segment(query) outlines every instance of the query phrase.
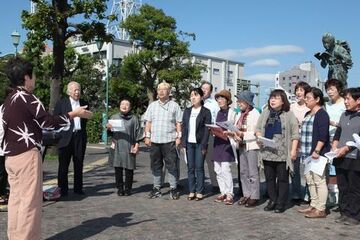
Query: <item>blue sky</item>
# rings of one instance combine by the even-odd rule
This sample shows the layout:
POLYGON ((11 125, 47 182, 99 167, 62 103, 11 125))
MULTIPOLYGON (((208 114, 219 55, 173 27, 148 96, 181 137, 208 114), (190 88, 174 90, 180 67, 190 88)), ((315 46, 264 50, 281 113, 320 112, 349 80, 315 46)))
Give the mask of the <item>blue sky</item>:
MULTIPOLYGON (((333 0, 304 0, 300 1, 290 0, 223 0, 219 1, 211 0, 145 0, 141 1, 162 9, 166 14, 172 16, 176 19, 179 30, 196 33, 196 41, 191 43, 191 51, 204 54, 211 54, 221 57, 225 57, 245 63, 245 78, 261 82, 263 89, 273 85, 272 76, 279 71, 286 70, 299 63, 306 61, 314 61, 322 79, 326 77, 328 71, 321 68, 319 62, 313 56, 315 52, 323 50, 321 39, 323 33, 330 32, 338 39, 347 40, 350 44, 354 66, 349 71, 349 86, 360 86, 360 33, 357 26, 360 21, 360 1, 354 0, 337 1, 333 0)), ((30 10, 30 0, 21 0, 11 1, 5 0, 0 11, 0 49, 1 55, 14 51, 10 36, 14 30, 18 30, 22 36, 21 41, 25 40, 25 31, 21 29, 20 15, 22 9, 30 10)))

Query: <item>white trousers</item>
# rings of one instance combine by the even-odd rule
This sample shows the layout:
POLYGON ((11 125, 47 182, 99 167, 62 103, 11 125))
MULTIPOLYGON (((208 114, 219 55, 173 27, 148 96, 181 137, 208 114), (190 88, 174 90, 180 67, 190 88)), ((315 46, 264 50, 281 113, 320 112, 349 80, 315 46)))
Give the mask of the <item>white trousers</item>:
POLYGON ((217 181, 220 189, 221 194, 225 195, 224 194, 233 196, 233 180, 231 170, 231 162, 218 162, 214 161, 214 170, 216 174, 217 181))

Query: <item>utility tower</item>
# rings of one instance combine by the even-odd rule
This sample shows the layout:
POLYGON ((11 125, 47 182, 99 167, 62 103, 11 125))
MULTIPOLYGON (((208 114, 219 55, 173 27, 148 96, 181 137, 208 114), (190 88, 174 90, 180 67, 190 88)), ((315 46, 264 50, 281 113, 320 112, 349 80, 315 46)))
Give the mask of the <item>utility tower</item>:
POLYGON ((108 21, 106 26, 107 32, 113 34, 115 38, 123 40, 129 40, 129 34, 124 29, 120 28, 120 24, 127 19, 127 17, 138 12, 141 6, 141 0, 140 1, 134 0, 113 0, 110 15, 113 15, 117 17, 117 20, 113 21, 108 21))
POLYGON ((30 11, 31 14, 35 13, 36 9, 36 2, 35 4, 32 0, 31 2, 30 11))

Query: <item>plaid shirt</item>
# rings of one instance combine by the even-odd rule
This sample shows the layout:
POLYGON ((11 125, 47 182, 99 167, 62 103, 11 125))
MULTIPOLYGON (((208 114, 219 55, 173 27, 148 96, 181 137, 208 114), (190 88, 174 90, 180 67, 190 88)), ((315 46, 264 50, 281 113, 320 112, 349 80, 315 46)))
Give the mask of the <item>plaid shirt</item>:
POLYGON ((178 104, 172 100, 168 100, 164 103, 160 102, 160 99, 151 103, 148 107, 144 117, 145 120, 151 122, 151 141, 155 143, 167 143, 175 141, 176 137, 176 123, 182 123, 182 112, 178 104))
POLYGON ((312 145, 312 141, 313 129, 314 116, 308 114, 304 119, 302 123, 301 130, 301 154, 304 156, 308 156, 312 153, 310 153, 312 145))

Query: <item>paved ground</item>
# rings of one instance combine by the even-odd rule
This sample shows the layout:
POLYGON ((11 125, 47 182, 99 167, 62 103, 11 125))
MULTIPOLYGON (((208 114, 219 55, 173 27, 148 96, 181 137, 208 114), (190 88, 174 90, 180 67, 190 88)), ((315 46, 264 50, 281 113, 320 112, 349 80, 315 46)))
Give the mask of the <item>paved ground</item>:
MULTIPOLYGON (((263 211, 264 203, 252 209, 241 207, 236 204, 229 206, 213 202, 214 196, 210 196, 210 186, 207 185, 208 197, 202 201, 196 202, 186 200, 186 190, 178 201, 169 200, 168 187, 163 189, 163 197, 159 199, 148 199, 147 195, 151 188, 152 179, 149 167, 149 158, 145 148, 142 149, 137 162, 138 167, 135 173, 134 194, 128 197, 120 197, 115 194, 113 170, 106 165, 106 151, 102 145, 90 145, 87 150, 85 165, 84 184, 87 195, 81 198, 70 193, 67 200, 55 202, 44 202, 42 232, 43 239, 73 240, 90 239, 210 239, 295 239, 303 240, 310 239, 359 239, 359 228, 340 225, 333 221, 339 214, 331 212, 326 219, 307 219, 296 212, 297 206, 290 206, 284 214, 276 214, 263 211)), ((57 161, 46 161, 44 165, 45 173, 45 184, 52 184, 56 182, 52 180, 56 175, 57 161)), ((0 240, 6 239, 6 225, 7 213, 0 212, 0 240)), ((181 162, 181 184, 186 186, 186 166, 181 162)), ((236 172, 234 168, 234 177, 236 172)))

